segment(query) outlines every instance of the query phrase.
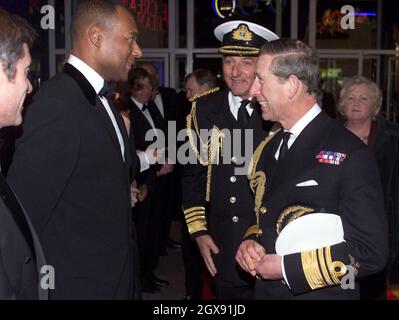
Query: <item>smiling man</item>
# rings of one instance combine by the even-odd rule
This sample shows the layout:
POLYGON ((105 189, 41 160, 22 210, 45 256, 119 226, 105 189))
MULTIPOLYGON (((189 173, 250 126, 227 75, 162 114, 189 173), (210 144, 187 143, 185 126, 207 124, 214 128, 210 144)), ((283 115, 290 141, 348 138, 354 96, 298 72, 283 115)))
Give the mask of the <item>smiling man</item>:
MULTIPOLYGON (((6 181, 2 174, 0 174, 0 294, 0 300, 9 299, 45 299, 49 296, 47 291, 39 287, 41 267, 46 264, 40 243, 30 221, 18 199, 6 181)), ((0 8, 0 128, 18 125, 23 121, 21 113, 26 95, 32 91, 32 87, 27 75, 31 62, 29 48, 33 43, 36 33, 26 21, 19 17, 8 13, 0 8)))
POLYGON ((138 162, 133 145, 129 144, 126 130, 121 118, 107 98, 109 93, 108 81, 127 80, 129 70, 141 54, 137 41, 138 31, 134 18, 126 8, 108 1, 98 0, 81 1, 74 15, 71 28, 72 44, 71 54, 62 72, 44 84, 35 97, 34 102, 27 114, 23 135, 17 143, 15 156, 9 174, 10 181, 23 201, 41 240, 48 262, 55 270, 55 288, 50 294, 51 299, 129 299, 133 292, 133 254, 130 192, 131 168, 136 169, 138 162))
POLYGON ((208 159, 198 159, 198 164, 186 165, 183 180, 183 204, 185 217, 190 235, 195 239, 209 271, 215 277, 216 299, 250 299, 252 295, 251 279, 239 271, 234 260, 235 253, 245 231, 248 228, 254 205, 245 173, 240 175, 236 172, 246 164, 238 162, 243 155, 247 145, 255 144, 267 134, 258 109, 249 103, 250 89, 255 77, 255 66, 260 46, 265 42, 279 37, 265 28, 253 23, 242 21, 229 21, 215 28, 215 35, 223 43, 219 51, 223 56, 223 74, 227 89, 209 94, 195 101, 188 121, 189 129, 193 128, 197 138, 201 129, 214 130, 218 135, 223 131, 235 135, 231 142, 227 138, 223 143, 215 145, 215 140, 200 145, 195 143, 195 137, 190 141, 194 152, 205 154, 219 150, 232 151, 229 156, 220 156, 217 160, 218 165, 207 166, 208 159), (245 140, 245 132, 253 133, 249 136, 251 141, 245 140))
POLYGON ((318 58, 313 50, 301 41, 290 39, 280 39, 262 45, 256 67, 256 79, 251 89, 251 95, 255 96, 261 105, 262 119, 277 121, 282 125, 282 129, 259 145, 253 157, 254 166, 251 177, 257 204, 256 211, 257 219, 253 218, 254 225, 246 232, 247 239, 240 245, 236 258, 242 269, 257 278, 255 288, 255 299, 359 299, 358 278, 375 273, 383 269, 387 261, 387 228, 378 168, 375 160, 364 144, 341 125, 333 121, 317 104, 319 77, 318 58), (284 234, 290 241, 283 245, 284 234), (349 288, 345 279, 353 283, 349 288))

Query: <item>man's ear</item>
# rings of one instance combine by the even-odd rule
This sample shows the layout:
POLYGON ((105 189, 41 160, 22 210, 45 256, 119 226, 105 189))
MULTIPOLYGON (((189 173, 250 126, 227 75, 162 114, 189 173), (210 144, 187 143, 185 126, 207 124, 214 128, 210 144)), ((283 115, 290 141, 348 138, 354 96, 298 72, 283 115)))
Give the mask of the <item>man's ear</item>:
POLYGON ((287 80, 287 82, 288 98, 290 99, 294 98, 300 89, 301 87, 301 82, 295 75, 291 75, 287 80))
POLYGON ((103 39, 103 32, 98 26, 94 25, 93 25, 88 29, 88 34, 90 42, 95 46, 98 47, 100 47, 102 43, 103 39))

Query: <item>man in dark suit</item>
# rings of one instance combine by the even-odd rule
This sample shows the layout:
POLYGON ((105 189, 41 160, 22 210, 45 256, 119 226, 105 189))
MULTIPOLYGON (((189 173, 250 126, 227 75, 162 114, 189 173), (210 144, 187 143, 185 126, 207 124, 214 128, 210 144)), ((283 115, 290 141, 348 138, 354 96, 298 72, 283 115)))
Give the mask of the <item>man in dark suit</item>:
MULTIPOLYGON (((254 224, 245 234, 249 239, 242 242, 236 256, 237 261, 244 270, 257 277, 255 288, 255 299, 359 299, 359 286, 356 278, 380 271, 386 265, 388 251, 387 232, 379 175, 375 160, 364 144, 342 126, 333 121, 321 109, 316 100, 317 96, 319 71, 317 57, 312 49, 299 40, 281 39, 265 44, 261 49, 256 68, 256 78, 250 93, 256 97, 261 106, 263 119, 278 121, 283 129, 262 142, 254 153, 252 166, 249 175, 256 197, 254 224), (302 230, 292 234, 294 240, 289 246, 303 246, 287 254, 276 253, 279 242, 277 236, 289 226, 292 231, 301 221, 307 221, 302 230), (337 223, 336 233, 342 232, 342 237, 334 233, 331 241, 326 242, 327 233, 315 238, 312 231, 327 227, 317 222, 321 216, 329 219, 333 217, 337 223)), ((326 230, 334 228, 332 223, 326 230)))
POLYGON ((238 269, 234 259, 235 253, 245 231, 249 227, 251 218, 250 212, 253 205, 253 198, 245 175, 246 153, 248 159, 253 151, 250 145, 256 145, 257 141, 267 134, 257 109, 249 103, 249 91, 254 79, 255 64, 260 46, 266 41, 278 38, 274 33, 258 25, 242 21, 231 21, 221 25, 215 29, 215 35, 223 44, 219 51, 223 56, 223 73, 228 89, 222 91, 212 90, 206 96, 198 98, 193 104, 192 109, 187 121, 191 147, 198 156, 197 163, 186 166, 183 179, 183 205, 186 221, 190 235, 195 239, 209 271, 215 278, 215 294, 217 299, 248 299, 252 297, 252 290, 250 278, 238 269), (200 129, 213 130, 212 138, 198 139, 201 135, 200 129), (196 140, 202 141, 197 145, 196 140))
MULTIPOLYGON (((159 169, 162 182, 164 186, 164 191, 162 195, 165 208, 161 216, 162 224, 160 239, 160 254, 166 254, 166 247, 176 248, 181 247, 179 243, 173 240, 170 236, 171 225, 173 220, 181 210, 181 201, 179 201, 178 188, 179 178, 176 169, 176 160, 173 156, 170 160, 167 158, 165 162, 159 169)), ((153 95, 151 99, 156 108, 155 112, 157 112, 161 117, 165 127, 165 137, 167 142, 172 141, 176 141, 175 137, 168 138, 168 124, 175 125, 178 133, 177 120, 177 95, 175 89, 159 85, 159 80, 158 71, 154 63, 145 62, 139 66, 144 69, 149 73, 153 88, 153 95)), ((165 155, 169 155, 175 154, 176 146, 168 144, 168 149, 165 155)))
MULTIPOLYGON (((41 285, 40 273, 42 268, 46 263, 40 243, 30 220, 17 197, 1 173, 0 176, 0 299, 48 299, 48 291, 41 285)), ((0 128, 20 125, 22 121, 22 110, 26 94, 32 92, 32 87, 27 77, 31 59, 29 48, 33 43, 36 33, 26 21, 17 16, 8 13, 0 8, 0 128)))
POLYGON ((130 188, 132 167, 138 167, 133 144, 129 147, 128 137, 123 121, 107 98, 110 92, 106 81, 127 80, 128 73, 137 58, 141 56, 141 51, 137 43, 138 30, 134 19, 128 10, 122 6, 103 0, 89 0, 80 2, 73 18, 71 30, 72 50, 63 72, 46 82, 36 96, 24 123, 24 134, 18 142, 13 162, 9 172, 10 181, 23 201, 42 242, 48 261, 55 269, 55 289, 50 292, 50 299, 131 299, 134 280, 132 241, 130 188))
MULTIPOLYGON (((157 292, 160 286, 167 286, 168 282, 155 276, 154 271, 158 263, 160 248, 160 237, 162 225, 161 217, 165 212, 166 203, 163 195, 165 191, 164 182, 159 173, 162 166, 161 164, 153 164, 147 171, 139 175, 137 179, 139 184, 147 190, 147 196, 135 209, 135 222, 138 233, 138 240, 140 249, 142 272, 141 276, 144 292, 157 292)), ((131 129, 131 137, 138 150, 146 150, 150 147, 153 147, 153 142, 158 145, 153 149, 165 149, 164 141, 161 136, 164 136, 165 128, 165 122, 151 99, 153 87, 150 81, 150 76, 146 70, 141 68, 134 68, 129 74, 129 78, 127 86, 129 95, 128 102, 130 111, 131 129), (152 134, 152 138, 148 136, 152 134)), ((162 163, 162 158, 158 160, 162 163)))

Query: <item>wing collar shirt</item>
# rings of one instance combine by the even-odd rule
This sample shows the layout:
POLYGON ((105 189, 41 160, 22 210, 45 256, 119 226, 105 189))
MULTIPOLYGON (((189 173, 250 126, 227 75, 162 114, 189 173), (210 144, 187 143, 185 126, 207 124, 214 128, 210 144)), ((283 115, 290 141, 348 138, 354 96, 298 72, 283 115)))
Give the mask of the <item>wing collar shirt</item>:
MULTIPOLYGON (((97 95, 102 88, 104 84, 104 80, 97 72, 84 62, 75 56, 71 54, 67 62, 80 71, 85 78, 87 79, 94 89, 97 95)), ((121 132, 117 123, 114 115, 108 102, 106 98, 102 97, 99 97, 108 114, 113 125, 119 142, 121 153, 123 160, 125 160, 124 157, 125 148, 121 132)))

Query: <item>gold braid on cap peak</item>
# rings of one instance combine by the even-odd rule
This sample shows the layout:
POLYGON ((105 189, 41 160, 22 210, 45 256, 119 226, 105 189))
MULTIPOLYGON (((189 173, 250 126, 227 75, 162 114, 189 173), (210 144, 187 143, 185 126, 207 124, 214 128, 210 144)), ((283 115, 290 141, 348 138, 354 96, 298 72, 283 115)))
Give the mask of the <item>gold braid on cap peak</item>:
POLYGON ((230 48, 230 46, 226 46, 219 49, 219 53, 225 55, 236 55, 240 56, 241 55, 251 56, 257 57, 260 51, 259 49, 255 48, 242 47, 242 49, 236 48, 230 48))

